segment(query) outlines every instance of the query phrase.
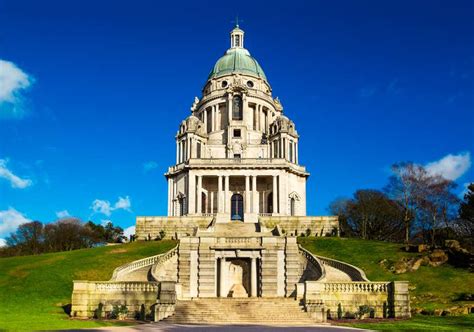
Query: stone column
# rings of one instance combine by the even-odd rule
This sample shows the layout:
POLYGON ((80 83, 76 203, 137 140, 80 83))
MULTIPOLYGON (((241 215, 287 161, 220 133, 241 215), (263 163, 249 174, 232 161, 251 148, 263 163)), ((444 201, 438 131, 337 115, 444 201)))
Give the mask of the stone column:
POLYGON ((204 110, 202 114, 203 114, 203 120, 205 131, 206 133, 210 132, 208 130, 207 115, 208 111, 207 108, 205 109, 204 110))
POLYGON ((214 193, 212 190, 210 193, 210 212, 211 214, 214 213, 214 193))
POLYGON ((252 177, 252 187, 253 209, 253 213, 259 213, 259 200, 257 188, 257 176, 255 175, 253 176, 252 177))
POLYGON ((251 297, 256 297, 257 295, 257 268, 256 259, 257 258, 253 257, 251 259, 251 297))
POLYGON ((233 96, 230 92, 228 95, 228 124, 229 126, 232 120, 232 106, 233 108, 232 102, 232 98, 233 96))
POLYGON ((203 212, 202 209, 202 177, 203 176, 199 175, 197 177, 197 213, 200 214, 203 212))
POLYGON ((213 105, 211 111, 211 132, 214 132, 215 130, 215 113, 216 105, 213 105))
POLYGON ((230 209, 229 194, 229 177, 227 174, 224 179, 225 179, 225 184, 224 201, 225 199, 224 205, 225 213, 230 213, 230 209))
POLYGON ((222 257, 220 259, 220 274, 219 287, 220 291, 219 296, 222 297, 226 297, 226 291, 225 293, 226 283, 225 259, 226 258, 222 257))
POLYGON ((188 181, 188 191, 187 195, 188 201, 188 213, 191 214, 195 214, 196 212, 195 203, 196 195, 195 176, 192 172, 188 173, 189 180, 188 181))
POLYGON ((179 153, 180 143, 178 140, 176 143, 176 164, 179 164, 180 160, 179 159, 179 153))
POLYGON ((218 184, 217 201, 217 207, 218 213, 223 213, 224 211, 223 207, 222 190, 222 176, 219 175, 218 178, 218 184))
POLYGON ((173 185, 171 177, 168 177, 168 211, 167 215, 170 216, 172 215, 172 197, 173 199, 172 191, 172 187, 173 185))
POLYGON ((278 192, 277 180, 277 176, 274 175, 273 178, 272 194, 273 198, 273 209, 272 213, 278 213, 278 195, 277 190, 278 192))
POLYGON ((249 213, 250 211, 250 207, 251 203, 250 198, 250 185, 249 176, 245 176, 245 213, 249 213))

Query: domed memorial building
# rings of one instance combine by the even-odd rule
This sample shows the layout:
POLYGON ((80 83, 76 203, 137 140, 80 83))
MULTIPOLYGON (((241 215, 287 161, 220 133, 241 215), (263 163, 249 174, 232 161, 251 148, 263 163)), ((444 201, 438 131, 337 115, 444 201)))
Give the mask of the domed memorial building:
POLYGON ((408 284, 404 282, 370 282, 362 270, 349 264, 312 254, 297 244, 296 237, 302 233, 318 236, 339 236, 339 228, 337 216, 306 217, 306 184, 309 174, 299 162, 299 136, 294 123, 283 114, 283 107, 278 98, 273 98, 271 86, 261 66, 244 47, 244 31, 237 26, 230 32, 230 47, 213 67, 204 86, 201 99, 195 97, 189 116, 180 123, 176 138, 176 163, 165 173, 168 183, 168 217, 148 216, 136 217, 136 240, 153 240, 164 237, 178 240, 178 245, 167 253, 138 260, 117 268, 109 282, 74 281, 71 315, 83 318, 92 317, 100 303, 105 313, 118 305, 127 305, 129 316, 144 310, 155 319, 181 323, 237 323, 310 324, 323 321, 337 313, 340 306, 345 311, 355 312, 363 305, 370 306, 375 317, 406 317, 410 315, 408 284))

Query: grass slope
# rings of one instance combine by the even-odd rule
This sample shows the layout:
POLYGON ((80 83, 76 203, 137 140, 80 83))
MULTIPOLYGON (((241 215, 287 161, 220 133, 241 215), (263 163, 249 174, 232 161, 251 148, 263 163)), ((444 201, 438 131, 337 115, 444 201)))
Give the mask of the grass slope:
POLYGON ((61 307, 71 302, 72 280, 108 280, 116 267, 131 261, 165 252, 174 247, 176 243, 172 241, 149 242, 136 242, 129 244, 71 251, 32 256, 5 258, 0 258, 0 329, 15 330, 60 329, 99 327, 112 324, 105 322, 70 320, 61 307))
MULTIPOLYGON (((401 245, 377 241, 370 241, 358 239, 336 238, 322 238, 308 237, 297 239, 301 245, 315 254, 332 258, 350 263, 363 269, 370 281, 379 281, 408 280, 410 284, 411 306, 427 309, 446 308, 466 303, 456 301, 457 296, 465 292, 472 293, 474 289, 474 281, 473 274, 464 269, 456 268, 447 264, 437 267, 421 266, 417 271, 397 275, 381 267, 379 263, 383 258, 394 262, 403 257, 413 257, 419 254, 401 251, 401 245)), ((474 320, 473 315, 454 317, 430 317, 416 316, 409 321, 368 324, 350 324, 355 327, 386 330, 416 330, 465 331, 470 325, 470 329, 474 330, 474 320)))

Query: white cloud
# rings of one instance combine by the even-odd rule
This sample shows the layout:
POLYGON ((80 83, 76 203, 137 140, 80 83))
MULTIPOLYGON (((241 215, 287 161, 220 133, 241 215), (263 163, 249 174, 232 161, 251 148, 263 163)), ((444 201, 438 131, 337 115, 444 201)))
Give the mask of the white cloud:
POLYGON ((111 201, 95 199, 92 203, 91 209, 95 212, 93 213, 99 213, 103 214, 107 216, 110 216, 114 210, 117 210, 122 209, 128 211, 130 211, 131 206, 131 202, 129 196, 124 197, 126 198, 120 197, 119 197, 116 203, 112 206, 110 202, 111 201))
POLYGON ((67 210, 64 210, 56 212, 56 213, 57 218, 61 218, 60 219, 72 216, 70 214, 67 210))
POLYGON ((7 246, 6 245, 6 240, 2 238, 0 238, 0 248, 3 247, 7 246))
POLYGON ((143 168, 145 172, 148 172, 152 170, 157 168, 158 166, 158 164, 157 163, 153 161, 148 161, 150 162, 147 162, 143 164, 143 168))
POLYGON ((0 117, 12 117, 17 118, 21 117, 25 114, 24 103, 24 98, 22 94, 34 81, 34 79, 17 67, 14 63, 0 59, 0 117))
POLYGON ((135 226, 131 226, 124 229, 124 236, 126 236, 128 240, 130 236, 131 235, 135 234, 135 226))
POLYGON ((10 206, 7 210, 0 211, 0 235, 9 233, 15 231, 18 226, 24 223, 31 222, 25 215, 10 206))
POLYGON ((116 202, 114 206, 114 210, 119 209, 130 210, 131 204, 129 197, 129 196, 124 197, 126 198, 120 197, 119 197, 117 202, 116 202))
POLYGON ((428 163, 425 167, 429 174, 434 175, 440 175, 449 180, 455 180, 462 176, 471 166, 471 158, 469 152, 465 152, 455 155, 449 154, 437 161, 432 162, 428 163))
POLYGON ((16 188, 23 189, 32 185, 32 181, 28 179, 23 179, 16 175, 10 170, 7 168, 8 160, 6 159, 0 159, 0 178, 3 178, 10 182, 10 184, 12 188, 16 188))
POLYGON ((93 201, 91 208, 95 213, 101 213, 107 216, 110 216, 112 210, 111 205, 109 201, 96 199, 96 200, 93 201))

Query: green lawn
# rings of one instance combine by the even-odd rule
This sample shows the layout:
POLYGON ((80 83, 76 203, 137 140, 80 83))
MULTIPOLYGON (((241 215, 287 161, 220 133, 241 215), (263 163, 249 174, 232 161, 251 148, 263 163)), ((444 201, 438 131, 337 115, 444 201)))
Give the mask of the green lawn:
POLYGON ((424 316, 418 315, 409 320, 401 320, 384 322, 370 323, 359 323, 339 324, 342 325, 380 331, 434 331, 454 331, 458 332, 465 331, 474 331, 474 315, 462 316, 450 316, 446 317, 432 316, 424 316))
MULTIPOLYGON (((425 309, 447 308, 467 303, 455 300, 463 292, 473 293, 474 289, 474 275, 465 269, 456 268, 447 264, 437 267, 422 266, 416 271, 397 275, 382 268, 379 263, 383 258, 394 262, 403 257, 417 256, 417 253, 408 253, 401 250, 402 245, 377 241, 369 241, 360 239, 303 237, 297 240, 301 245, 315 254, 341 260, 357 266, 363 269, 370 280, 377 281, 409 280, 410 286, 411 308, 417 307, 425 309)), ((349 324, 352 326, 377 330, 404 331, 408 330, 417 331, 423 330, 442 331, 463 331, 474 330, 474 314, 455 317, 414 316, 411 320, 381 323, 359 323, 349 324)))
POLYGON ((15 330, 59 329, 74 328, 90 328, 119 323, 114 323, 95 321, 70 320, 61 307, 71 303, 72 280, 108 280, 116 267, 128 262, 167 251, 176 245, 174 241, 151 241, 149 242, 136 242, 128 244, 40 255, 6 258, 0 258, 0 329, 15 330))

